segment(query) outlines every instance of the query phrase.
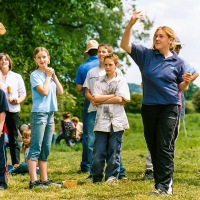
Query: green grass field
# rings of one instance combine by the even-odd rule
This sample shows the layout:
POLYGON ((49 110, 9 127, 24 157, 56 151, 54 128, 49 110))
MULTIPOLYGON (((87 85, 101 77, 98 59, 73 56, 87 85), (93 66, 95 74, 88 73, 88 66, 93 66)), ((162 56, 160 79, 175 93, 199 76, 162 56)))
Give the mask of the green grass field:
POLYGON ((143 131, 141 117, 139 114, 128 114, 131 129, 125 132, 122 153, 123 163, 126 168, 126 174, 129 180, 119 181, 119 184, 115 186, 108 186, 103 183, 95 185, 90 182, 84 181, 88 174, 77 174, 76 171, 78 170, 81 159, 81 144, 72 149, 64 145, 59 146, 52 146, 52 150, 49 159, 49 177, 56 182, 61 182, 68 179, 73 179, 78 180, 78 187, 71 189, 51 187, 45 190, 38 188, 32 190, 28 190, 29 178, 29 174, 25 175, 9 176, 8 191, 0 191, 0 199, 22 200, 29 199, 39 200, 52 199, 97 200, 109 199, 114 200, 130 200, 134 199, 139 200, 164 199, 187 200, 200 200, 200 175, 195 172, 199 169, 200 170, 200 114, 195 114, 187 115, 185 119, 186 128, 187 132, 185 134, 184 129, 183 122, 181 121, 180 133, 176 144, 175 161, 175 166, 173 190, 173 196, 161 196, 157 197, 148 195, 150 192, 154 191, 154 181, 143 181, 141 180, 144 174, 145 166, 145 159, 147 151, 143 135, 143 131))

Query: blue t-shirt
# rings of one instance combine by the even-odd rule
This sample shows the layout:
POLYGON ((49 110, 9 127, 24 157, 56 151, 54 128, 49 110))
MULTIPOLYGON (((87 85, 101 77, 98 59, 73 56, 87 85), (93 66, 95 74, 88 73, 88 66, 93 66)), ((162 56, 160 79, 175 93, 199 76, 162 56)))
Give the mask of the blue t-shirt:
POLYGON ((32 72, 30 78, 32 94, 32 101, 33 103, 31 112, 50 112, 57 111, 57 105, 56 90, 56 86, 55 82, 51 79, 49 92, 47 96, 42 96, 38 91, 36 88, 36 86, 41 85, 43 85, 46 79, 46 74, 41 72, 37 70, 36 70, 32 72))
POLYGON ((97 56, 90 56, 86 62, 79 66, 78 71, 76 75, 76 78, 75 83, 81 85, 83 85, 87 75, 87 72, 91 69, 98 66, 99 64, 99 60, 97 56))
POLYGON ((173 51, 173 56, 166 58, 157 50, 149 49, 141 45, 132 44, 132 50, 130 55, 137 65, 138 65, 142 75, 143 91, 143 98, 142 103, 145 105, 166 105, 171 104, 180 105, 180 99, 178 93, 179 93, 178 84, 183 81, 182 76, 185 72, 185 68, 184 61, 180 58, 173 51))

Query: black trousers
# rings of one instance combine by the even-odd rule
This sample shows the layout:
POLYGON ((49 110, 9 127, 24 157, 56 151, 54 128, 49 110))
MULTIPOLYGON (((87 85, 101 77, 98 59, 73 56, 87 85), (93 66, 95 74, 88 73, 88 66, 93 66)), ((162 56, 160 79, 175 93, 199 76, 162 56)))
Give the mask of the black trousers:
POLYGON ((0 138, 0 182, 6 183, 7 181, 8 172, 7 163, 6 151, 5 142, 5 136, 2 132, 2 134, 0 138))
POLYGON ((180 106, 176 105, 158 105, 152 106, 146 105, 142 105, 141 111, 144 128, 144 134, 147 146, 151 154, 152 162, 154 171, 155 187, 157 189, 161 189, 167 192, 172 190, 172 181, 174 169, 174 158, 175 140, 177 136, 176 129, 179 120, 180 110, 180 106))
POLYGON ((7 112, 6 113, 6 117, 5 121, 8 131, 9 145, 10 149, 10 153, 11 157, 12 165, 21 163, 20 162, 20 148, 18 144, 18 132, 20 120, 20 116, 18 112, 17 113, 7 112))

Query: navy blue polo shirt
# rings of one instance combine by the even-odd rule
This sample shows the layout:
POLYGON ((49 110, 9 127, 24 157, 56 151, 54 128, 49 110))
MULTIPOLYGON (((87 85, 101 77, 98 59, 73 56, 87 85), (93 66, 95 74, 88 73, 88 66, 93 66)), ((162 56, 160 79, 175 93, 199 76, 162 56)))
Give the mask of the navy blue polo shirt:
POLYGON ((179 91, 178 86, 179 83, 183 82, 182 75, 186 72, 184 63, 182 59, 178 57, 176 53, 172 52, 174 54, 170 57, 166 58, 157 50, 149 49, 141 45, 132 44, 132 50, 130 55, 135 62, 139 67, 142 76, 143 90, 143 98, 142 103, 145 105, 164 105, 171 104, 180 105, 180 99, 178 95, 179 91))

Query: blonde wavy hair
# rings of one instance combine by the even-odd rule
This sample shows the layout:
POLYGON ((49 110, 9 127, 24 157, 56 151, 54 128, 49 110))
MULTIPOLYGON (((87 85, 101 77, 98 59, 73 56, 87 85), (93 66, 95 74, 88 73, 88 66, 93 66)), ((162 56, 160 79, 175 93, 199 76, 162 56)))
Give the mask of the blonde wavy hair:
POLYGON ((169 46, 170 51, 174 50, 175 46, 176 46, 175 44, 175 40, 176 36, 174 32, 170 27, 166 26, 161 26, 157 28, 154 34, 153 39, 153 47, 151 48, 155 49, 154 40, 155 42, 156 33, 160 30, 162 30, 167 34, 168 38, 172 38, 172 43, 170 43, 170 48, 169 46))

